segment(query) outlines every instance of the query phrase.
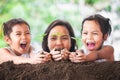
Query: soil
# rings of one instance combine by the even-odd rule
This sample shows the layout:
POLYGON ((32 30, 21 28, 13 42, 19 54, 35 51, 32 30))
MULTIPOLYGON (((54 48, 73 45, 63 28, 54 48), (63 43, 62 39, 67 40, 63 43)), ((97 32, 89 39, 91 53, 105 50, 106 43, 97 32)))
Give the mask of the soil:
POLYGON ((59 62, 52 62, 41 64, 33 64, 35 65, 27 64, 21 64, 17 65, 12 63, 14 62, 6 62, 2 64, 0 64, 0 80, 120 80, 120 62, 104 62, 100 63, 90 62, 77 63, 73 63, 68 61, 63 61, 59 62))

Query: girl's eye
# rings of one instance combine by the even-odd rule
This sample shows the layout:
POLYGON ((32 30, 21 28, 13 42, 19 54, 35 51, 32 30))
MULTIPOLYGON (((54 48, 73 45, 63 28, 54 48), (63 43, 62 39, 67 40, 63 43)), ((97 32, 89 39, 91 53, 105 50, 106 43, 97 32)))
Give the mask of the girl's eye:
POLYGON ((92 34, 97 35, 99 33, 94 33, 92 34))
POLYGON ((16 35, 22 35, 20 33, 16 33, 16 35))
POLYGON ((86 35, 88 33, 86 32, 81 33, 86 35))
POLYGON ((28 34, 30 34, 30 32, 25 33, 28 34))

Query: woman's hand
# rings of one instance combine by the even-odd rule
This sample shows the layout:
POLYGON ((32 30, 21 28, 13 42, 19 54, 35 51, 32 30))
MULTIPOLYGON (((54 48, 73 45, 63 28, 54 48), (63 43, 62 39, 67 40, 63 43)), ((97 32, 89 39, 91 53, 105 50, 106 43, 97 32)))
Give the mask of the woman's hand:
POLYGON ((70 52, 66 49, 62 49, 61 52, 62 60, 68 60, 69 58, 69 56, 70 52))
POLYGON ((55 48, 50 52, 54 61, 66 60, 69 59, 69 54, 70 52, 66 49, 55 49, 55 48))
POLYGON ((50 54, 52 55, 52 59, 55 61, 59 61, 62 60, 61 51, 62 50, 57 50, 54 48, 55 49, 51 50, 50 54))

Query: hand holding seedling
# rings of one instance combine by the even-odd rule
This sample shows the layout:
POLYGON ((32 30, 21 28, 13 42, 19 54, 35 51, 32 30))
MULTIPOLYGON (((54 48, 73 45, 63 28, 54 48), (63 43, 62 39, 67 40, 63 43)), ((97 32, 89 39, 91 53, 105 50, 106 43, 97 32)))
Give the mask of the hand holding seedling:
POLYGON ((87 58, 87 56, 82 52, 84 51, 78 50, 75 52, 71 52, 71 54, 69 56, 70 61, 73 62, 77 63, 80 62, 85 62, 87 58))
POLYGON ((51 54, 50 54, 46 52, 40 51, 36 54, 33 54, 30 60, 30 62, 35 64, 38 63, 44 63, 50 61, 51 61, 51 54))
POLYGON ((69 58, 69 56, 70 52, 66 49, 62 49, 61 51, 61 55, 63 60, 68 60, 69 58))
POLYGON ((59 48, 55 48, 50 52, 54 61, 67 60, 69 57, 69 51, 66 49, 59 48))
POLYGON ((53 60, 51 58, 51 54, 47 52, 43 51, 40 51, 37 53, 41 56, 39 57, 43 59, 43 63, 53 60))

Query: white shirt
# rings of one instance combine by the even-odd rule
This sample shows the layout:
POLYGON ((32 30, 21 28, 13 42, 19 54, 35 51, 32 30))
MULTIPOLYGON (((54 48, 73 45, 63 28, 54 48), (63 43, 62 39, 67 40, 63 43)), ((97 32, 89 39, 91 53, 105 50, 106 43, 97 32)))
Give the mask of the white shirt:
MULTIPOLYGON (((26 54, 19 55, 26 58, 30 58, 30 54, 28 53, 24 53, 26 54)), ((17 56, 10 48, 11 47, 6 47, 7 50, 14 55, 17 56)))

